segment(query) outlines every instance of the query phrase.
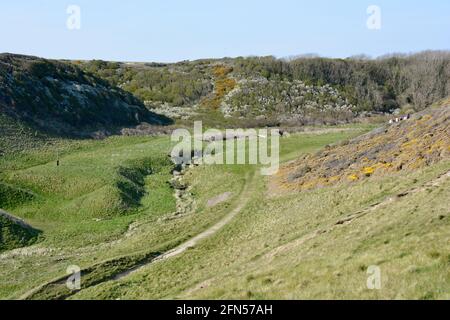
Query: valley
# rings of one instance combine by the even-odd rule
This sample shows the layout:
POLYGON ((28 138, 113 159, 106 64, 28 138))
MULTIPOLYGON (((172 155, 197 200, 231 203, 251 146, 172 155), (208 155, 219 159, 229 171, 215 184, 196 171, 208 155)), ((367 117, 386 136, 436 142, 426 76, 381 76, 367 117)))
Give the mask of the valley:
MULTIPOLYGON (((309 299, 450 299, 450 179, 450 105, 447 81, 430 82, 434 94, 421 101, 420 90, 412 92, 417 80, 409 74, 418 56, 374 61, 346 61, 323 59, 302 59, 289 62, 268 58, 244 58, 196 61, 173 64, 137 64, 94 61, 57 61, 2 53, 0 65, 0 299, 309 299), (174 164, 169 156, 175 145, 170 136, 175 129, 191 130, 195 121, 202 121, 204 131, 212 129, 223 131, 230 128, 280 129, 279 172, 271 176, 261 175, 262 164, 174 164), (71 266, 81 269, 81 289, 72 291, 66 284, 71 266), (381 290, 371 290, 367 285, 368 271, 374 267, 381 271, 381 290), (394 63, 405 81, 397 87, 386 70, 394 63), (348 89, 363 75, 370 85, 365 93, 348 89), (391 117, 408 114, 407 120, 389 124, 391 117), (339 69, 352 68, 351 77, 343 79, 339 69), (369 95, 382 96, 381 102, 368 99, 369 95), (332 76, 323 70, 336 70, 332 76)), ((236 144, 235 154, 249 155, 248 145, 236 144)), ((447 54, 428 55, 448 66, 447 54)))

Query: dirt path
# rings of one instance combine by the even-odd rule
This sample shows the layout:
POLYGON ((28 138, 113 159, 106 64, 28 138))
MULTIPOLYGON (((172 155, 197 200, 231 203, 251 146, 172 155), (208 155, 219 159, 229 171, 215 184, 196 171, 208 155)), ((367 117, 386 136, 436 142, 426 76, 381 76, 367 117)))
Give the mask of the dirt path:
MULTIPOLYGON (((232 221, 235 217, 246 205, 251 197, 253 189, 253 182, 256 172, 252 172, 247 175, 245 185, 237 200, 237 206, 218 222, 214 225, 194 237, 174 248, 162 254, 144 259, 142 263, 139 263, 125 270, 98 280, 85 288, 90 287, 109 281, 114 281, 119 280, 143 268, 156 262, 165 260, 177 256, 196 245, 201 241, 213 235, 232 221)), ((48 290, 52 291, 52 289, 58 286, 64 287, 68 276, 60 276, 58 278, 41 285, 40 286, 28 291, 19 298, 20 300, 31 299, 35 297, 39 298, 39 294, 45 294, 48 290)), ((109 265, 114 264, 116 260, 109 260, 97 264, 91 268, 107 268, 109 265)), ((63 299, 73 295, 77 292, 65 292, 52 297, 55 299, 63 299)), ((90 268, 86 268, 81 271, 83 273, 90 269, 90 268)), ((122 257, 122 259, 126 259, 128 257, 122 257)))
POLYGON ((250 198, 252 188, 251 188, 255 173, 253 172, 248 174, 246 178, 246 183, 242 192, 238 200, 238 205, 231 211, 221 220, 217 223, 206 230, 175 248, 164 253, 150 261, 146 263, 137 266, 131 269, 121 273, 117 274, 114 278, 114 280, 119 280, 145 267, 158 261, 165 260, 177 256, 181 254, 190 248, 194 247, 201 241, 215 234, 234 219, 235 216, 245 207, 248 202, 250 198))

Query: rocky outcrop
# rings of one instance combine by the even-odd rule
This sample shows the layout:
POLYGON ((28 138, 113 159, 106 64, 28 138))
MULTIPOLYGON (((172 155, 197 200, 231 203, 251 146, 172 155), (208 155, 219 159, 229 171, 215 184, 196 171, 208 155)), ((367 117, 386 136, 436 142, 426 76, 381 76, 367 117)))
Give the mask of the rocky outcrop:
POLYGON ((129 93, 119 88, 111 86, 108 82, 83 71, 73 63, 49 60, 27 56, 8 54, 0 54, 0 113, 5 114, 43 131, 60 134, 74 135, 122 126, 132 126, 144 122, 155 124, 164 124, 170 122, 166 117, 154 114, 147 109, 142 102, 129 93))

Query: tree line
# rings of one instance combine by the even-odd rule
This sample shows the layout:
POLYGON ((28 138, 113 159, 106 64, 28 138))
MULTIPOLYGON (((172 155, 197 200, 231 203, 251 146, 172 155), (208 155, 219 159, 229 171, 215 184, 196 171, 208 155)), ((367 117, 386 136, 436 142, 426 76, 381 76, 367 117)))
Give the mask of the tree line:
POLYGON ((369 111, 390 112, 401 107, 409 107, 414 110, 420 110, 437 101, 450 95, 450 51, 429 51, 410 55, 390 55, 375 59, 368 59, 364 57, 359 57, 344 59, 334 59, 315 57, 286 60, 267 57, 237 58, 235 62, 235 71, 246 77, 260 75, 270 79, 300 80, 310 84, 318 85, 329 84, 334 86, 361 110, 369 111))

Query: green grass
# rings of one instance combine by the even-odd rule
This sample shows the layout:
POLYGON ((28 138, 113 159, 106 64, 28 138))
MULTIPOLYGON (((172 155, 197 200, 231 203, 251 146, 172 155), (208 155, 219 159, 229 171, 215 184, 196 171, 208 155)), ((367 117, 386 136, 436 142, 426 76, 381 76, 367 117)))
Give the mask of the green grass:
MULTIPOLYGON (((94 251, 85 255, 79 252, 91 250, 86 246, 95 246, 118 240, 131 223, 139 219, 151 217, 154 219, 173 210, 175 206, 172 190, 166 182, 171 176, 172 164, 165 156, 170 147, 169 140, 165 138, 111 138, 104 141, 88 141, 62 142, 56 147, 47 147, 41 150, 7 156, 3 158, 0 165, 2 185, 8 186, 9 193, 0 199, 9 199, 0 204, 38 229, 43 231, 44 241, 33 247, 27 248, 31 252, 46 252, 41 257, 20 257, 10 261, 2 259, 1 264, 10 262, 13 269, 18 265, 17 280, 29 271, 30 264, 37 260, 42 265, 41 274, 38 270, 28 276, 41 282, 61 273, 67 260, 60 256, 78 257, 74 260, 80 264, 87 259, 88 263, 109 255, 107 251, 98 253, 94 251), (35 196, 27 201, 11 201, 11 199, 19 199, 20 193, 14 197, 8 196, 15 193, 9 190, 19 190, 35 196), (56 153, 60 154, 60 166, 56 166, 56 153), (55 259, 62 261, 54 263, 55 259)), ((8 276, 9 268, 2 268, 1 274, 8 277, 8 284, 14 277, 8 276)), ((0 291, 3 295, 11 292, 8 286, 0 286, 0 291)), ((24 288, 33 284, 20 282, 24 288)))
POLYGON ((353 222, 307 240, 301 240, 320 230, 325 230, 342 218, 369 206, 385 198, 387 194, 396 194, 435 177, 449 169, 450 163, 445 163, 407 177, 395 177, 283 196, 279 198, 267 198, 264 181, 260 180, 254 197, 247 208, 229 225, 216 235, 180 256, 153 264, 135 274, 116 282, 108 282, 82 291, 73 297, 77 299, 173 299, 247 299, 405 299, 448 299, 450 286, 449 279, 449 216, 448 212, 449 182, 441 186, 398 201, 389 206, 375 211, 353 222), (367 268, 371 265, 380 266, 382 274, 382 289, 373 291, 366 288, 367 268))
MULTIPOLYGON (((7 206, 9 211, 43 231, 44 241, 18 252, 7 253, 0 260, 0 298, 18 297, 29 290, 51 280, 65 275, 65 268, 73 263, 87 269, 97 265, 111 265, 111 261, 117 262, 119 270, 125 270, 156 252, 162 252, 174 247, 218 221, 226 212, 233 199, 213 209, 204 208, 214 186, 221 185, 216 191, 233 189, 237 196, 244 183, 243 173, 247 170, 233 166, 220 168, 224 174, 214 180, 210 177, 217 172, 216 168, 197 173, 195 168, 184 178, 191 187, 197 205, 203 213, 168 219, 176 211, 174 193, 169 183, 173 166, 167 155, 171 145, 169 137, 154 138, 136 137, 114 137, 103 141, 59 141, 54 145, 48 145, 40 149, 8 155, 2 158, 0 163, 2 184, 34 195, 26 201, 11 201, 6 192, 1 206, 7 206), (56 165, 57 153, 60 159, 60 166, 56 165)), ((97 267, 93 281, 106 277, 112 271, 105 267, 100 273, 97 267)), ((58 296, 57 292, 45 292, 43 296, 58 296)))
POLYGON ((43 145, 49 140, 49 137, 34 130, 30 127, 0 112, 0 156, 12 152, 17 152, 23 150, 27 150, 34 149, 43 145))
POLYGON ((0 211, 0 253, 10 250, 22 247, 31 245, 37 241, 39 236, 39 231, 32 229, 27 228, 20 225, 14 221, 12 221, 1 215, 0 211))
MULTIPOLYGON (((30 290, 57 278, 64 277, 68 266, 79 265, 83 270, 82 291, 74 295, 66 290, 63 282, 45 286, 30 298, 116 299, 183 298, 246 298, 257 299, 276 298, 449 298, 449 242, 448 183, 398 200, 348 224, 306 240, 311 234, 334 226, 338 220, 391 196, 429 181, 449 169, 450 163, 443 163, 409 175, 378 178, 300 193, 269 196, 267 186, 268 178, 257 175, 251 182, 251 195, 247 196, 248 204, 231 222, 216 234, 176 257, 149 265, 120 281, 111 281, 111 277, 174 247, 200 233, 218 222, 242 201, 244 187, 250 183, 247 177, 258 169, 247 165, 223 165, 194 167, 184 177, 184 183, 191 186, 195 211, 175 217, 176 205, 170 184, 172 165, 167 159, 170 143, 168 138, 114 137, 101 141, 61 141, 34 151, 4 157, 0 162, 0 181, 10 187, 33 195, 30 199, 10 202, 8 209, 42 231, 44 239, 39 243, 21 250, 3 253, 0 260, 0 299, 18 298, 30 290), (369 291, 365 286, 369 265, 379 265, 382 271, 382 291, 369 291), (210 209, 206 204, 209 199, 230 191, 232 196, 224 202, 210 209), (56 166, 56 152, 60 157, 60 167, 56 166)), ((350 138, 368 130, 368 126, 352 126, 341 130, 316 134, 297 134, 281 140, 281 159, 286 162, 305 152, 315 152, 326 145, 350 138)))

